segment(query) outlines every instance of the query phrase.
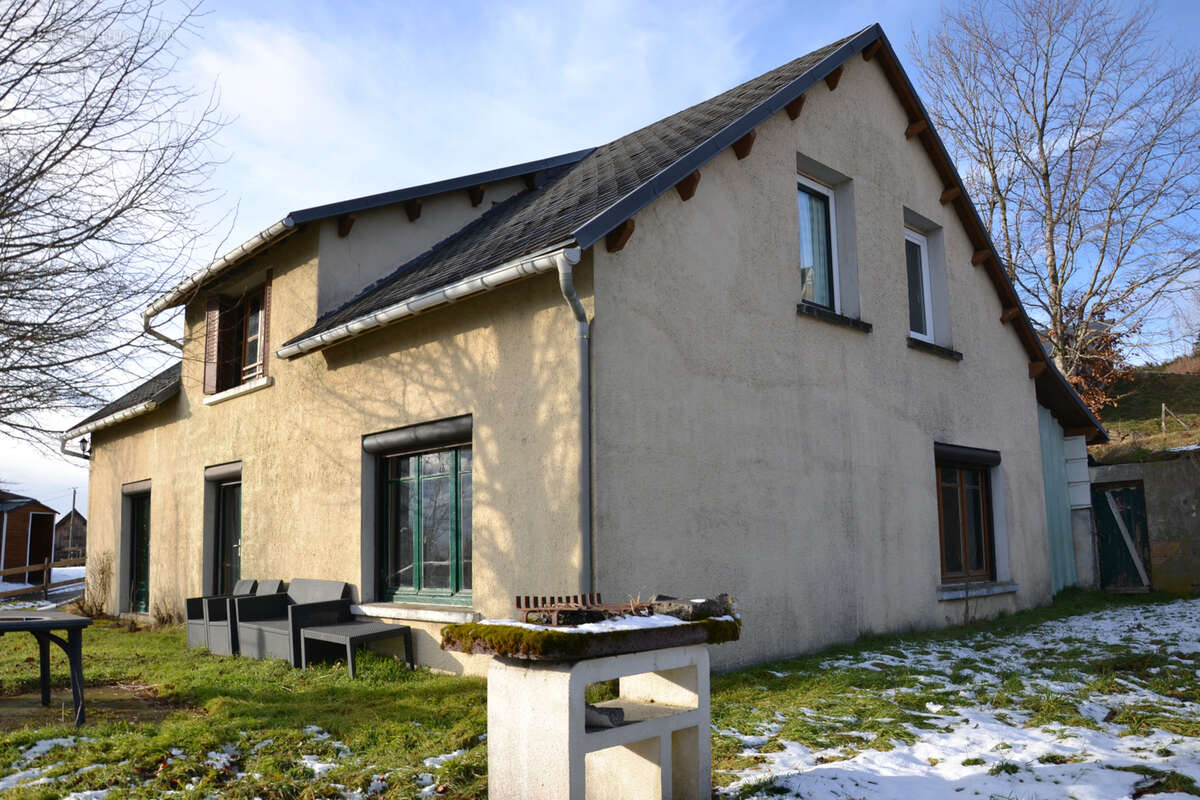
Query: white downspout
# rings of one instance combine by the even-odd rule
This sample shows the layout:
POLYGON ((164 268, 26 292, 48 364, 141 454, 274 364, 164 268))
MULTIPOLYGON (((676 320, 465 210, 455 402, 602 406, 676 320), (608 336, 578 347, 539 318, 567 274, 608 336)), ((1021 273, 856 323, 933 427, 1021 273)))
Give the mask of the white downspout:
POLYGON ((577 323, 577 335, 579 359, 579 420, 580 450, 579 483, 580 487, 579 520, 581 557, 580 570, 580 592, 593 593, 592 558, 592 484, 591 451, 590 376, 590 326, 586 311, 580 301, 574 285, 573 266, 579 262, 582 253, 578 248, 560 250, 555 259, 562 294, 572 311, 577 323))
POLYGON ((185 349, 183 343, 163 333, 152 327, 152 320, 153 314, 149 311, 143 312, 144 332, 149 335, 173 346, 181 350, 185 349))

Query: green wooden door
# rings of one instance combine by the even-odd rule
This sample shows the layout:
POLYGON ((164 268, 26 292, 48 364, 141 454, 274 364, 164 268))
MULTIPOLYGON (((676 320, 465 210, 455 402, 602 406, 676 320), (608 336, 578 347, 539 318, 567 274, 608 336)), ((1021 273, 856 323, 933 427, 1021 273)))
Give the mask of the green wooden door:
POLYGON ((1092 498, 1097 528, 1101 587, 1116 591, 1144 591, 1150 588, 1149 540, 1147 528, 1143 486, 1139 483, 1101 484, 1092 486, 1092 498))
POLYGON ((218 594, 228 594, 241 577, 240 564, 241 532, 241 482, 232 482, 219 485, 218 506, 218 527, 216 539, 217 552, 216 565, 216 590, 218 594))
POLYGON ((130 497, 131 522, 130 609, 136 612, 149 612, 148 586, 150 523, 150 494, 142 494, 130 497))

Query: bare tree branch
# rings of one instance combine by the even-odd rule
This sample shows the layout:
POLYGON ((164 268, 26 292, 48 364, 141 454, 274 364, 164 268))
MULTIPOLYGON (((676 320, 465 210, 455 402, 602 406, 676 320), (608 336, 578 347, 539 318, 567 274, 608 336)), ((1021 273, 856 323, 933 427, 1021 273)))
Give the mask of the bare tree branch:
POLYGON ((0 9, 0 435, 45 441, 39 414, 79 408, 109 394, 145 356, 158 352, 162 344, 143 335, 138 311, 181 276, 205 231, 196 229, 197 212, 213 198, 205 185, 215 163, 208 146, 221 124, 214 103, 174 80, 183 41, 194 32, 198 11, 193 5, 172 18, 159 0, 14 0, 0 9))
POLYGON ((1126 8, 1112 0, 964 0, 924 42, 914 38, 910 49, 923 70, 923 94, 996 240, 1009 273, 1034 317, 1044 325, 1050 352, 1066 375, 1076 377, 1096 352, 1156 330, 1146 324, 1162 311, 1169 295, 1195 285, 1200 264, 1200 60, 1194 52, 1178 52, 1151 37, 1149 7, 1126 8))

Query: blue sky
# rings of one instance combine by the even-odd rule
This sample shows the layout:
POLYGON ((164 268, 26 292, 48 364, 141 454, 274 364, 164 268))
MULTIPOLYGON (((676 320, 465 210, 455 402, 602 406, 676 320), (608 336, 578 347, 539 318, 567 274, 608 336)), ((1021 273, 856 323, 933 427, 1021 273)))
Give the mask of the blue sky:
MULTIPOLYGON (((921 36, 936 24, 942 4, 915 0, 842 3, 620 0, 573 2, 317 2, 313 0, 213 0, 180 62, 182 79, 203 91, 215 89, 229 123, 220 136, 215 154, 224 161, 212 179, 221 194, 209 222, 226 221, 204 253, 213 257, 296 209, 599 145, 878 21, 915 78, 907 47, 914 31, 921 36)), ((86 470, 73 461, 0 441, 0 479, 64 512, 69 508, 71 487, 80 488, 80 508, 86 508, 86 470)), ((1161 0, 1155 27, 1184 47, 1200 46, 1200 1, 1161 0)))

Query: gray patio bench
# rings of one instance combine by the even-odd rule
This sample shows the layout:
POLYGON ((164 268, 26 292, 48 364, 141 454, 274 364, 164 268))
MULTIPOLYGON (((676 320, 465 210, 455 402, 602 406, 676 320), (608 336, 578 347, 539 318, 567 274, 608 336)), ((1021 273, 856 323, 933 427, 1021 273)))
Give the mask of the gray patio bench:
POLYGON ((301 665, 306 668, 310 662, 309 641, 316 641, 334 643, 345 647, 345 655, 350 677, 354 678, 356 674, 356 650, 368 642, 400 637, 404 640, 406 662, 410 670, 415 670, 412 632, 410 626, 368 621, 347 620, 336 624, 313 627, 304 627, 301 632, 301 665))
POLYGON ((240 594, 235 590, 234 595, 218 596, 204 599, 207 643, 207 647, 214 655, 237 655, 240 651, 237 624, 236 598, 242 596, 275 594, 282 591, 283 582, 279 580, 262 580, 249 592, 240 594))
POLYGON ((242 656, 253 658, 282 658, 296 667, 301 666, 301 628, 334 624, 349 615, 350 587, 345 582, 308 579, 292 580, 284 593, 235 598, 239 644, 242 656))

